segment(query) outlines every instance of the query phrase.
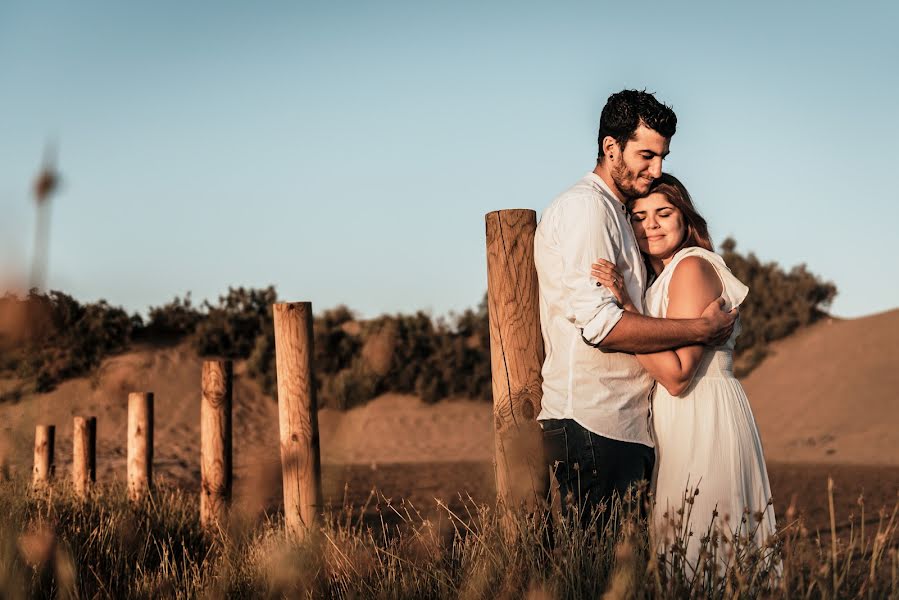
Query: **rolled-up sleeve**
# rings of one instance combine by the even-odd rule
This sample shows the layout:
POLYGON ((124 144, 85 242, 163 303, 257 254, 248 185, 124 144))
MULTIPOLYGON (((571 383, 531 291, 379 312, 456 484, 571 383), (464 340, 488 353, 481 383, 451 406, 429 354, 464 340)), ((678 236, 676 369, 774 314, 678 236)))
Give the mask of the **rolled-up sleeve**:
POLYGON ((623 316, 623 309, 619 306, 615 297, 606 287, 597 285, 590 273, 592 264, 601 257, 617 265, 616 248, 620 246, 620 235, 615 218, 603 204, 588 196, 571 198, 559 212, 557 226, 557 240, 562 257, 563 271, 561 279, 565 297, 565 317, 581 330, 584 341, 598 346, 623 316))

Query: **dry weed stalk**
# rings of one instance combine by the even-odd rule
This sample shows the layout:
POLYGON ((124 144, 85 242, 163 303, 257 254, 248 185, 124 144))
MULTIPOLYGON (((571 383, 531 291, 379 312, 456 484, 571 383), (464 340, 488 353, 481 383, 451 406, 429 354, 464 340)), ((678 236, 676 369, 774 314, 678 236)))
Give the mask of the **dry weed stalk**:
POLYGON ((700 560, 694 565, 685 560, 690 534, 690 493, 685 494, 682 507, 671 511, 673 535, 658 555, 640 508, 652 500, 639 491, 610 503, 605 514, 580 515, 578 505, 565 512, 548 509, 510 514, 461 496, 451 503, 440 501, 431 513, 407 502, 390 500, 373 491, 363 507, 344 506, 326 510, 319 538, 299 544, 288 543, 278 515, 255 518, 233 516, 221 529, 203 530, 193 495, 166 489, 155 490, 143 504, 129 503, 124 487, 102 487, 83 503, 63 484, 48 493, 35 493, 22 481, 0 483, 0 596, 10 598, 44 596, 147 598, 151 597, 376 598, 604 598, 608 599, 689 598, 899 598, 899 558, 896 553, 898 504, 890 511, 882 511, 873 533, 864 526, 838 530, 836 513, 831 509, 830 540, 810 535, 792 503, 777 537, 758 547, 752 539, 759 520, 752 513, 743 514, 730 532, 708 525, 700 539, 700 560), (513 542, 505 534, 503 524, 511 518, 517 529, 513 542))

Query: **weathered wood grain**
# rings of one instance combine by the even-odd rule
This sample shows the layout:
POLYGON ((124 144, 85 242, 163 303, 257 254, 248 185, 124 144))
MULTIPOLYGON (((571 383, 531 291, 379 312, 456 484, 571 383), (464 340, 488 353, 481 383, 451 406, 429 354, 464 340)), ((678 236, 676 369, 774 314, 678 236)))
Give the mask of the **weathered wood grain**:
POLYGON ((488 301, 494 414, 497 492, 500 500, 510 505, 524 504, 531 506, 546 494, 548 480, 543 463, 542 434, 536 418, 541 409, 542 387, 541 371, 544 357, 544 351, 539 319, 538 283, 534 259, 534 238, 536 227, 536 213, 532 210, 517 209, 491 212, 486 215, 488 301))
POLYGON ((79 497, 84 498, 87 494, 90 487, 96 480, 96 427, 97 421, 96 417, 75 416, 73 420, 73 452, 72 481, 74 493, 79 497))
POLYGON ((55 471, 54 455, 55 441, 55 425, 37 425, 35 430, 34 453, 34 460, 32 484, 34 488, 42 488, 50 484, 55 471))
POLYGON ((322 504, 320 450, 316 398, 314 393, 312 369, 313 347, 312 308, 309 302, 275 304, 273 308, 276 354, 276 366, 279 412, 280 442, 285 519, 287 534, 301 541, 318 522, 322 504))
POLYGON ((154 399, 153 393, 147 392, 129 393, 128 402, 127 452, 127 480, 129 497, 133 501, 139 501, 147 495, 152 487, 153 439, 154 417, 153 413, 154 399))
POLYGON ((201 409, 201 475, 200 514, 201 522, 204 527, 210 527, 221 522, 226 517, 231 498, 233 477, 232 446, 232 414, 233 368, 232 362, 227 360, 208 360, 203 362, 201 381, 202 390, 201 409))

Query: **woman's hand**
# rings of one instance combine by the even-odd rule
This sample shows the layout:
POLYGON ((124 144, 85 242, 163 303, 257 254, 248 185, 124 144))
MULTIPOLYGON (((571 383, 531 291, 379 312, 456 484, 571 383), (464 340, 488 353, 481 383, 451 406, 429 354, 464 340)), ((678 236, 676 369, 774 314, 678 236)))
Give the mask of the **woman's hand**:
POLYGON ((591 265, 591 275, 598 280, 598 284, 606 287, 613 293, 621 307, 632 312, 637 312, 629 296, 622 276, 616 268, 614 264, 604 259, 597 259, 599 260, 591 265))

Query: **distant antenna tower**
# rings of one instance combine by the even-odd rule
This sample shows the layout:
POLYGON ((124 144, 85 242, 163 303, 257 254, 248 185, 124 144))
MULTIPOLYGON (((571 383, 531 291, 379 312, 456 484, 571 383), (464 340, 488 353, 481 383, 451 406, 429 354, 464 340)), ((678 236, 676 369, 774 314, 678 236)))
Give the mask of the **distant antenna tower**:
POLYGON ((59 175, 56 169, 56 149, 54 144, 48 143, 45 147, 42 165, 33 185, 33 193, 36 206, 36 225, 34 243, 34 251, 32 265, 30 287, 42 290, 45 285, 48 257, 50 209, 50 199, 59 186, 59 175))

